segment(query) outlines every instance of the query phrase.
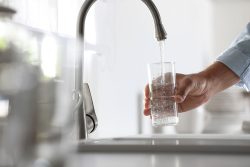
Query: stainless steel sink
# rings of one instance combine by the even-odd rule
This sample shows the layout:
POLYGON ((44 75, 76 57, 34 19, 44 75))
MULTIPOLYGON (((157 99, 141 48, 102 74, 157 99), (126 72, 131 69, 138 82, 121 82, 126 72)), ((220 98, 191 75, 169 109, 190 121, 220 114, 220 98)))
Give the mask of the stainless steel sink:
POLYGON ((119 138, 94 139, 92 139, 85 141, 81 141, 78 146, 78 151, 81 152, 214 152, 219 153, 221 152, 226 153, 250 153, 250 135, 204 135, 191 135, 168 135, 138 136, 119 138))

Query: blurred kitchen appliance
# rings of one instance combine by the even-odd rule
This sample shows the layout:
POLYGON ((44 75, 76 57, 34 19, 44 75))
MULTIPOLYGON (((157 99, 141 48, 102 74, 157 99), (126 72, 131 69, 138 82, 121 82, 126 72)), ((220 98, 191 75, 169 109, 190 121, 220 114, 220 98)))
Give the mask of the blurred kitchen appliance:
POLYGON ((246 113, 246 99, 243 95, 243 90, 234 87, 229 89, 228 89, 221 92, 215 95, 214 97, 210 99, 208 103, 204 105, 206 116, 206 122, 204 126, 203 133, 219 133, 223 134, 230 133, 242 133, 241 130, 242 123, 244 114, 246 113))
MULTIPOLYGON (((80 92, 74 90, 74 80, 75 58, 79 54, 78 49, 78 43, 76 40, 56 35, 58 34, 47 33, 22 25, 12 22, 4 17, 0 22, 0 101, 5 100, 5 111, 0 111, 4 117, 5 124, 4 125, 2 139, 0 147, 0 166, 21 166, 25 167, 34 164, 46 163, 50 166, 63 166, 67 152, 71 149, 68 138, 74 139, 74 132, 75 112, 82 102, 82 97, 80 92)), ((13 14, 15 11, 5 7, 1 10, 13 14)), ((10 16, 5 13, 4 16, 10 16)))

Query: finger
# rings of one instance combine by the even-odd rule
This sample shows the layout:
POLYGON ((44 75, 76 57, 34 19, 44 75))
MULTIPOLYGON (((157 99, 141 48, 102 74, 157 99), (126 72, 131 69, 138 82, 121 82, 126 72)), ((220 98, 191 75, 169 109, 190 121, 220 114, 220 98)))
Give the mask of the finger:
POLYGON ((184 101, 189 93, 193 88, 194 86, 193 82, 190 78, 186 78, 186 79, 179 81, 179 83, 176 89, 176 92, 175 99, 177 103, 180 103, 184 101))
POLYGON ((182 103, 185 99, 182 97, 184 96, 176 95, 174 97, 175 102, 178 103, 182 103))
POLYGON ((146 109, 150 108, 150 102, 149 98, 146 98, 145 101, 144 108, 146 109))
POLYGON ((177 109, 178 113, 186 112, 183 110, 182 104, 180 103, 178 104, 177 105, 177 109))
POLYGON ((149 98, 150 94, 149 86, 148 83, 145 87, 145 97, 148 98, 149 98))
POLYGON ((198 96, 194 97, 189 97, 184 100, 186 101, 182 101, 184 102, 178 104, 178 112, 185 112, 193 109, 198 107, 204 103, 205 102, 204 98, 206 97, 201 96, 198 96))
POLYGON ((149 86, 148 83, 145 87, 145 103, 144 107, 145 107, 144 111, 144 115, 147 116, 149 116, 151 112, 150 109, 150 93, 149 86))
POLYGON ((151 109, 150 108, 146 108, 145 110, 144 108, 144 114, 145 116, 149 116, 151 113, 151 109))

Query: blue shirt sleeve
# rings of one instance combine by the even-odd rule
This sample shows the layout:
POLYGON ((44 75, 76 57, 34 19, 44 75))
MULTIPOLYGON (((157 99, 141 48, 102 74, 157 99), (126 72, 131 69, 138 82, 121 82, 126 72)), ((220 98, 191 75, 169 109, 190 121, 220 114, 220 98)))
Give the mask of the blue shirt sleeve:
POLYGON ((236 85, 246 88, 248 92, 250 89, 250 24, 249 22, 246 28, 237 38, 232 44, 229 49, 225 50, 217 59, 217 61, 219 61, 224 64, 228 67, 236 74, 240 77, 240 82, 236 85))

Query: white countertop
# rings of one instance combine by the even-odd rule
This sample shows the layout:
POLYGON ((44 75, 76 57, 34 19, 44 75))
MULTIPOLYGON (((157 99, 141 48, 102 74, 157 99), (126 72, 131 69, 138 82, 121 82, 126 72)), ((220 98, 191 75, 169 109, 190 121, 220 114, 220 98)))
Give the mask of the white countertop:
POLYGON ((127 152, 131 153, 135 152, 160 153, 158 152, 167 153, 175 152, 182 153, 187 152, 194 153, 192 152, 213 153, 250 153, 250 135, 230 135, 206 134, 198 135, 182 134, 180 135, 151 135, 147 136, 145 135, 141 135, 129 137, 114 138, 98 139, 92 139, 80 141, 78 146, 78 150, 80 153, 101 152, 111 153, 116 152, 127 152))
POLYGON ((73 156, 69 162, 70 167, 126 167, 250 167, 250 154, 219 154, 197 153, 152 153, 154 154, 146 153, 84 153, 73 156))
POLYGON ((250 148, 250 135, 190 135, 164 136, 160 135, 161 136, 140 136, 129 138, 116 138, 104 140, 94 140, 89 142, 81 143, 80 148, 80 152, 71 157, 71 159, 67 161, 70 167, 112 167, 187 167, 250 167, 250 151, 246 151, 250 148), (156 142, 152 145, 149 141, 153 141, 156 142), (148 147, 149 149, 143 149, 143 147, 148 147), (172 141, 179 141, 177 143, 172 141), (159 148, 161 149, 154 149, 159 148))

